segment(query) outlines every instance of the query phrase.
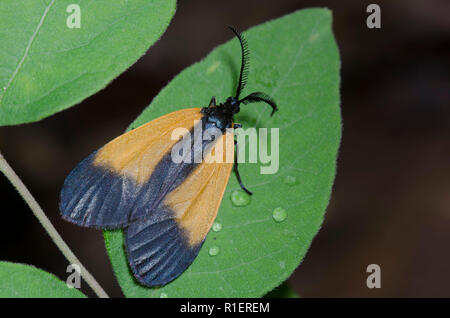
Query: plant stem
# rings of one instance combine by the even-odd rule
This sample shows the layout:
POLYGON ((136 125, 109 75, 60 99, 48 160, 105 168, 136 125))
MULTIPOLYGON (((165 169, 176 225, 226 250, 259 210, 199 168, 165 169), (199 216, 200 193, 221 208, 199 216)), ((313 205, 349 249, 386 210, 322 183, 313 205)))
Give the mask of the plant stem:
POLYGON ((28 205, 46 231, 68 261, 71 264, 76 264, 80 266, 81 273, 80 273, 83 278, 93 290, 99 298, 110 298, 94 278, 81 263, 58 233, 44 212, 26 187, 21 180, 0 153, 0 171, 3 173, 16 189, 28 205))

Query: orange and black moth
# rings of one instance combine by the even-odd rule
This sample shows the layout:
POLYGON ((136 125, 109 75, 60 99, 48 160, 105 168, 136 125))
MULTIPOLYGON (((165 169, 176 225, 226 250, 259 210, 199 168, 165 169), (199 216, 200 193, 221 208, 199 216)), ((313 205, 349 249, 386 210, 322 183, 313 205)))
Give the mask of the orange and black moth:
POLYGON ((172 140, 172 130, 181 127, 191 132, 200 124, 203 132, 211 128, 219 129, 219 138, 202 138, 201 142, 192 141, 190 145, 192 151, 186 152, 186 156, 194 156, 199 150, 207 156, 213 145, 220 141, 227 149, 231 148, 235 160, 238 149, 233 134, 233 129, 241 126, 233 122, 233 116, 240 111, 241 105, 263 101, 272 107, 272 115, 277 109, 275 102, 266 94, 257 91, 239 100, 239 96, 246 83, 248 74, 248 48, 245 39, 235 28, 229 27, 240 41, 242 53, 241 69, 235 96, 229 97, 225 102, 217 105, 214 96, 207 107, 184 109, 167 114, 122 135, 113 140, 87 157, 75 167, 65 180, 60 196, 60 210, 63 218, 80 226, 108 229, 123 228, 125 233, 125 246, 131 270, 139 283, 148 286, 157 286, 164 285, 176 278, 186 270, 196 257, 215 219, 233 167, 239 183, 244 191, 251 194, 244 186, 239 175, 237 160, 231 161, 185 160, 175 163, 172 157, 172 150, 179 140, 172 140))

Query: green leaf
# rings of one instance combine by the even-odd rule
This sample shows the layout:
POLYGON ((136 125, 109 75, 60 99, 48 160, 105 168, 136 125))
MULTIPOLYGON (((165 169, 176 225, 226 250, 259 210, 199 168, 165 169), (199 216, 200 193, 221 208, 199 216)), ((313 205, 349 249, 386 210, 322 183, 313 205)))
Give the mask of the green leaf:
POLYGON ((0 41, 2 49, 0 51, 0 125, 12 125, 36 121, 72 106, 103 88, 113 79, 134 63, 161 35, 167 27, 175 11, 176 0, 122 0, 118 1, 102 0, 89 1, 73 0, 20 0, 1 0, 0 5, 0 41), (80 28, 68 28, 67 23, 74 11, 65 12, 70 4, 80 4, 80 28))
MULTIPOLYGON (((322 223, 335 175, 336 161, 341 134, 341 124, 339 102, 339 54, 331 29, 331 12, 326 9, 308 9, 297 12, 250 29, 243 33, 247 38, 250 51, 251 65, 248 84, 243 94, 260 90, 274 97, 280 110, 270 118, 270 106, 261 103, 241 106, 241 111, 234 119, 245 127, 279 128, 280 155, 280 170, 275 174, 260 174, 260 164, 243 163, 239 165, 241 175, 247 188, 254 192, 249 205, 236 207, 231 203, 231 194, 240 187, 233 172, 230 178, 216 221, 223 226, 219 232, 210 231, 198 256, 190 267, 177 279, 161 288, 147 288, 138 284, 129 270, 123 244, 123 235, 121 231, 105 232, 106 245, 115 273, 125 295, 129 297, 158 297, 162 295, 170 297, 260 297, 286 280, 300 263, 322 223), (221 249, 217 256, 210 256, 208 252, 214 245, 221 249)), ((239 70, 241 53, 238 41, 235 38, 213 50, 204 60, 189 67, 170 82, 129 128, 134 128, 164 114, 184 108, 206 106, 213 95, 221 102, 234 93, 239 70)))
POLYGON ((15 263, 0 261, 0 298, 76 298, 86 297, 85 295, 75 288, 70 288, 62 281, 53 275, 37 268, 33 266, 15 263))

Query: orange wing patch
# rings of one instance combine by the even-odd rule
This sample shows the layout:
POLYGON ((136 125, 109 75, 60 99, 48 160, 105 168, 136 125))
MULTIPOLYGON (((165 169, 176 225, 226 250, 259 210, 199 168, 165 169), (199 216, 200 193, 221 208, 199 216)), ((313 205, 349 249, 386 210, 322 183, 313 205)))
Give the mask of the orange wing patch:
POLYGON ((173 146, 179 140, 172 140, 171 135, 174 128, 185 128, 189 130, 193 128, 195 120, 201 120, 202 116, 200 112, 201 108, 190 108, 181 110, 165 115, 126 133, 116 138, 101 148, 95 157, 93 164, 97 166, 107 167, 116 173, 123 176, 131 177, 141 185, 148 181, 153 172, 155 167, 161 159, 173 146))
POLYGON ((186 180, 165 197, 164 204, 174 211, 177 224, 188 236, 188 245, 192 247, 202 242, 205 238, 216 217, 224 193, 226 188, 233 164, 233 162, 226 162, 227 150, 233 157, 234 151, 234 140, 232 132, 228 132, 222 136, 223 154, 223 161, 220 163, 212 163, 202 162, 186 180))

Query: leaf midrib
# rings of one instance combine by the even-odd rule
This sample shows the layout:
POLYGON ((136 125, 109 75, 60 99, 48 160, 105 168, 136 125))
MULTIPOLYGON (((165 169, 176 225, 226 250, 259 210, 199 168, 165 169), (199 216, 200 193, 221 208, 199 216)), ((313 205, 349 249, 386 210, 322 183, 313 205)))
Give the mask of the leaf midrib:
POLYGON ((3 89, 3 91, 1 95, 0 96, 0 106, 2 103, 3 98, 6 93, 6 92, 14 80, 16 76, 28 55, 28 53, 37 35, 43 24, 45 19, 47 16, 50 9, 53 5, 55 1, 56 0, 52 0, 49 5, 48 5, 44 11, 42 16, 36 28, 29 41, 22 58, 17 65, 7 84, 3 89))

